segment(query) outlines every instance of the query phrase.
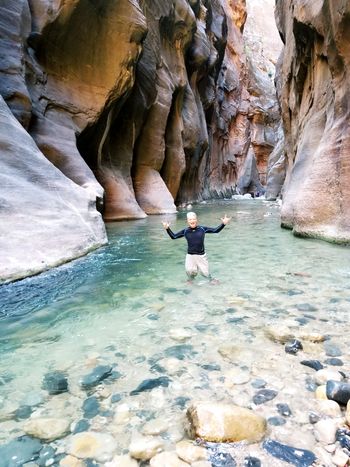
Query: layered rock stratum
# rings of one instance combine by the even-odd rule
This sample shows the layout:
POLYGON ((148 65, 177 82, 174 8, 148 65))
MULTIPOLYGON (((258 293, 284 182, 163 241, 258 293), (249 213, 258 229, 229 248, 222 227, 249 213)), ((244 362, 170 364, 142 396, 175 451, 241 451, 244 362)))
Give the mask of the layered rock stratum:
POLYGON ((265 190, 268 157, 277 142, 279 118, 272 83, 272 59, 259 52, 259 63, 255 62, 256 51, 249 51, 249 28, 256 29, 247 22, 247 35, 243 37, 247 15, 246 0, 52 0, 3 0, 0 6, 0 72, 1 118, 6 124, 0 128, 0 143, 4 150, 3 160, 6 183, 2 184, 1 229, 3 239, 0 281, 18 279, 81 255, 105 243, 106 236, 99 210, 107 221, 141 218, 151 214, 174 213, 178 204, 246 192, 257 193, 265 190))
POLYGON ((288 161, 287 177, 284 189, 282 212, 282 225, 292 229, 296 235, 317 237, 334 242, 348 243, 350 239, 350 190, 348 180, 350 173, 350 118, 349 95, 350 73, 350 2, 345 0, 316 0, 311 2, 304 0, 278 0, 276 14, 278 26, 285 45, 278 72, 278 88, 282 111, 288 161))

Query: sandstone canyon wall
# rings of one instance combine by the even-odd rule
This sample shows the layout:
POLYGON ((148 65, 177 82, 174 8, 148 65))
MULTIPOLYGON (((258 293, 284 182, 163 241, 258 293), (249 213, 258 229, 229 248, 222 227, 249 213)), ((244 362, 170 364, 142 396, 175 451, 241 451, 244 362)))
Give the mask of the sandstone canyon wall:
POLYGON ((274 98, 269 67, 264 64, 256 71, 252 52, 248 57, 243 31, 246 20, 246 0, 85 0, 3 0, 0 5, 0 77, 1 111, 0 145, 2 150, 1 219, 1 281, 17 279, 81 255, 107 242, 100 210, 107 221, 140 218, 150 214, 174 213, 178 203, 264 190, 268 156, 275 145, 279 118, 274 98))
POLYGON ((350 2, 346 0, 316 0, 311 2, 304 0, 277 0, 277 23, 285 45, 279 68, 278 87, 286 139, 286 150, 288 157, 288 167, 282 206, 282 225, 292 229, 296 235, 317 237, 335 242, 346 243, 350 242, 350 100, 349 96, 350 80, 350 2))

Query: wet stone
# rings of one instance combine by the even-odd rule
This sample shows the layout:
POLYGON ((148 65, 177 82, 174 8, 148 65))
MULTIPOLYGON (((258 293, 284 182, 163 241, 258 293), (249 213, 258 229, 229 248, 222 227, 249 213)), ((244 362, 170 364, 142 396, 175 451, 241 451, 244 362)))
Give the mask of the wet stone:
POLYGON ((311 424, 315 424, 320 420, 320 416, 317 413, 311 412, 309 414, 309 421, 311 424))
POLYGON ((307 376, 305 382, 305 387, 308 391, 313 392, 315 392, 318 386, 316 382, 312 379, 314 378, 307 376))
POLYGON ((117 393, 116 393, 112 395, 111 400, 112 403, 116 403, 122 400, 122 395, 117 393))
POLYGON ((273 440, 266 440, 262 445, 265 450, 271 455, 279 459, 287 462, 292 464, 296 467, 308 467, 312 465, 316 460, 316 456, 312 452, 307 450, 299 449, 283 444, 273 440))
POLYGON ((269 424, 273 426, 281 426, 285 424, 286 422, 286 420, 284 418, 276 416, 275 416, 267 419, 268 424, 269 424))
POLYGON ((299 340, 295 339, 291 341, 286 343, 285 348, 285 352, 289 354, 297 354, 298 351, 303 349, 302 343, 299 340))
POLYGON ((66 375, 62 372, 58 371, 56 371, 45 374, 42 385, 42 388, 48 391, 50 395, 55 395, 63 393, 68 391, 68 383, 66 375))
POLYGON ((122 358, 126 358, 126 354, 121 352, 116 352, 114 355, 117 357, 122 358))
POLYGON ((339 347, 334 344, 332 344, 328 342, 327 341, 324 345, 325 352, 327 356, 332 357, 338 357, 342 355, 342 352, 339 347))
POLYGON ((133 360, 134 365, 135 364, 137 364, 142 363, 146 361, 146 357, 144 356, 139 356, 137 357, 133 360))
POLYGON ((193 346, 188 344, 180 344, 182 345, 177 345, 166 348, 164 352, 167 357, 171 357, 176 358, 179 360, 184 360, 184 359, 198 353, 193 351, 193 346))
POLYGON ((112 371, 112 367, 108 365, 99 365, 90 373, 89 374, 84 376, 81 382, 81 386, 85 389, 89 389, 97 385, 102 381, 110 376, 111 376, 112 371))
POLYGON ((339 403, 339 404, 346 405, 347 403, 350 399, 350 383, 339 382, 337 381, 329 380, 326 384, 326 390, 327 398, 331 400, 333 400, 339 403))
POLYGON ((170 378, 166 377, 167 376, 162 376, 162 377, 151 379, 147 379, 140 383, 140 385, 134 390, 130 392, 130 395, 136 395, 142 392, 149 391, 157 387, 168 387, 169 383, 171 382, 170 378))
POLYGON ((320 361, 316 360, 304 360, 300 362, 301 364, 309 367, 317 371, 324 368, 324 367, 320 361))
POLYGON ((350 431, 344 428, 345 429, 338 429, 336 433, 336 439, 339 443, 341 447, 346 449, 350 451, 350 431))
POLYGON ((290 296, 300 295, 304 293, 302 290, 298 289, 290 289, 287 291, 287 295, 290 296))
POLYGON ((29 406, 20 406, 16 411, 14 415, 14 417, 16 421, 23 420, 29 418, 33 411, 33 407, 29 406))
POLYGON ((190 398, 182 396, 178 396, 180 397, 175 398, 174 403, 175 401, 175 405, 179 406, 182 409, 184 409, 191 400, 190 398))
POLYGON ((73 431, 73 434, 80 433, 86 431, 88 431, 90 427, 90 424, 88 420, 82 419, 76 423, 76 424, 73 431))
POLYGON ((259 379, 256 379, 251 382, 251 386, 257 389, 260 389, 265 387, 267 383, 265 380, 261 379, 257 378, 259 379))
POLYGON ((261 389, 254 395, 253 400, 254 404, 259 405, 267 402, 272 400, 277 396, 278 392, 274 390, 266 389, 261 389))
POLYGON ((317 311, 317 307, 314 306, 308 303, 299 303, 301 304, 297 304, 296 307, 299 311, 306 312, 312 312, 317 311))
POLYGON ((19 467, 26 463, 37 459, 42 448, 41 442, 28 436, 23 436, 11 441, 7 444, 0 446, 0 467, 7 467, 11 466, 15 467, 19 467), (14 463, 14 458, 16 459, 16 463, 14 463))
POLYGON ((333 366, 343 366, 344 364, 342 360, 338 358, 334 357, 330 358, 329 358, 324 361, 325 364, 333 366))
POLYGON ((155 372, 163 374, 167 372, 166 371, 165 367, 162 366, 157 363, 156 363, 151 366, 150 371, 154 373, 155 372))
POLYGON ((94 396, 88 398, 83 402, 83 406, 82 406, 85 418, 90 419, 94 417, 98 414, 100 409, 100 405, 98 399, 94 396))
POLYGON ((259 459, 255 457, 249 456, 244 459, 244 463, 243 466, 246 467, 261 467, 261 463, 260 459, 259 459))
POLYGON ((214 450, 210 449, 211 450, 208 450, 209 457, 212 467, 236 467, 236 463, 234 459, 229 453, 223 452, 218 452, 214 450))
POLYGON ((49 445, 46 446, 44 446, 40 452, 39 459, 35 462, 41 467, 45 467, 53 464, 54 463, 49 461, 56 459, 55 458, 56 449, 49 445))
POLYGON ((297 317, 299 318, 295 318, 295 321, 299 322, 299 324, 303 326, 304 325, 306 325, 309 321, 309 319, 304 317, 297 317))
POLYGON ((231 318, 227 318, 226 322, 230 324, 238 324, 244 321, 244 318, 242 317, 229 317, 231 318))
POLYGON ((208 324, 197 324, 194 326, 197 331, 202 332, 202 333, 207 331, 210 327, 210 325, 208 324))
POLYGON ((220 365, 216 364, 204 364, 200 366, 205 370, 210 371, 220 371, 221 369, 220 365))
POLYGON ((230 307, 225 310, 227 313, 233 313, 237 311, 237 309, 233 307, 230 307))
POLYGON ((289 405, 285 403, 278 403, 277 405, 276 403, 277 410, 279 414, 285 417, 289 417, 292 414, 289 405))
POLYGON ((159 319, 159 315, 155 314, 156 313, 152 313, 147 315, 147 319, 154 321, 160 320, 159 319))

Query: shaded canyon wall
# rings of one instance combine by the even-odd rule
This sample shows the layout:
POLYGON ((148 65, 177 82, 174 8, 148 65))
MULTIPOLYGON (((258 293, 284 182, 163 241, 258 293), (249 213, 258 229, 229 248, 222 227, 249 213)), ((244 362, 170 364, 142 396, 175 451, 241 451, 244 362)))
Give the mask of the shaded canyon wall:
POLYGON ((296 235, 316 237, 336 242, 350 242, 350 99, 349 95, 350 83, 350 2, 343 0, 316 0, 312 2, 304 0, 277 0, 277 23, 285 45, 278 72, 278 87, 286 139, 286 150, 288 158, 287 178, 284 189, 282 212, 282 225, 292 229, 296 235))

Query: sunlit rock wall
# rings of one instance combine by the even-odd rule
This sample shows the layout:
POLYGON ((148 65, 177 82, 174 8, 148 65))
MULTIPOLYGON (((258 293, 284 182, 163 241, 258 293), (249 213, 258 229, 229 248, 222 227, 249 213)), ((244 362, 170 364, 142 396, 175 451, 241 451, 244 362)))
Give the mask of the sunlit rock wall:
POLYGON ((292 229, 297 235, 317 237, 336 242, 349 242, 350 238, 350 95, 350 2, 346 0, 316 0, 312 2, 299 0, 277 0, 277 23, 285 44, 279 72, 278 84, 286 138, 286 149, 288 157, 288 169, 284 192, 282 210, 282 224, 292 229))

